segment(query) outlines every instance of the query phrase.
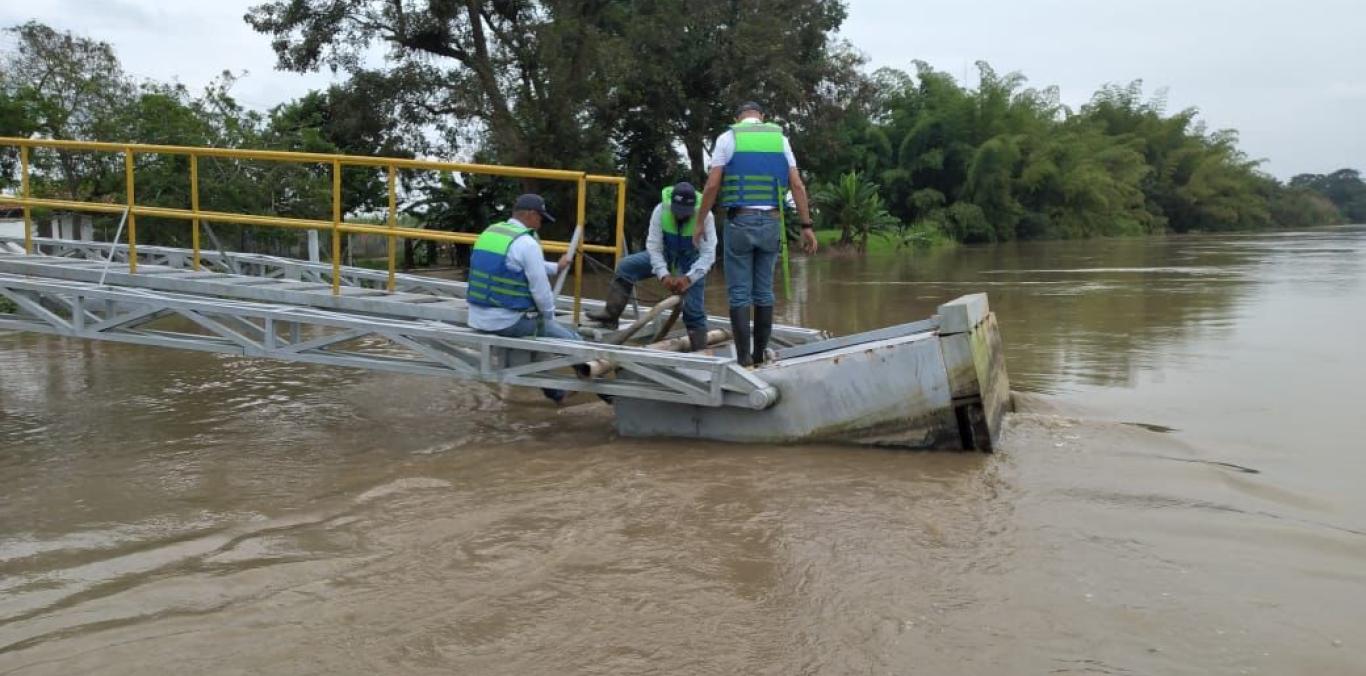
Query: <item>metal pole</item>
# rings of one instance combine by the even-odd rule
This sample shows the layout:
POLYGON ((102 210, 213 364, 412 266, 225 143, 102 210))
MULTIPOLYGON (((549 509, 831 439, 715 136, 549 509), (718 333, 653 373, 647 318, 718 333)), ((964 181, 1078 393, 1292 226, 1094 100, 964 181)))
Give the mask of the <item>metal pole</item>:
POLYGON ((135 206, 134 150, 130 147, 125 147, 125 158, 126 192, 128 209, 126 213, 128 234, 128 258, 130 274, 135 274, 137 270, 136 235, 136 215, 133 211, 135 206))
MULTIPOLYGON (((396 197, 396 166, 391 163, 388 167, 388 192, 389 202, 388 225, 391 230, 397 230, 396 197)), ((388 268, 387 289, 391 294, 396 290, 396 237, 391 234, 387 240, 388 268)))
POLYGON ((779 189, 780 198, 778 208, 780 219, 781 241, 781 258, 785 297, 787 301, 792 301, 792 292, 789 257, 789 235, 786 220, 786 199, 785 192, 779 189))
MULTIPOLYGON (((568 255, 572 258, 576 257, 582 237, 582 229, 576 229, 571 238, 569 246, 568 255)), ((559 272, 554 284, 553 293, 557 297, 561 294, 564 284, 568 277, 569 269, 567 268, 559 272)))
POLYGON ((191 209, 194 214, 192 221, 192 269, 198 272, 201 268, 201 256, 200 252, 201 244, 200 219, 199 214, 200 206, 198 172, 198 158, 196 154, 190 154, 191 209))
POLYGON ((341 208, 341 161, 334 159, 332 164, 333 176, 333 201, 333 218, 331 239, 332 263, 332 295, 340 295, 341 271, 341 242, 340 238, 341 208))
POLYGON ((111 244, 110 250, 99 280, 99 286, 103 286, 110 266, 112 264, 117 248, 117 243, 130 214, 131 207, 127 207, 124 211, 111 244))
MULTIPOLYGON (((21 196, 26 200, 30 198, 29 149, 27 145, 22 145, 20 149, 21 163, 21 196)), ((23 208, 24 230, 24 248, 26 254, 33 254, 33 242, 31 208, 26 204, 23 208)))
MULTIPOLYGON (((575 288, 572 318, 573 326, 578 326, 580 317, 582 294, 583 272, 583 264, 584 254, 581 246, 574 257, 575 275, 575 288)), ((586 174, 580 174, 577 183, 578 187, 577 202, 577 235, 582 240, 586 225, 586 174)))
POLYGON ((622 179, 617 184, 617 210, 616 235, 616 244, 617 250, 615 263, 619 264, 626 254, 625 227, 626 201, 626 180, 622 179))

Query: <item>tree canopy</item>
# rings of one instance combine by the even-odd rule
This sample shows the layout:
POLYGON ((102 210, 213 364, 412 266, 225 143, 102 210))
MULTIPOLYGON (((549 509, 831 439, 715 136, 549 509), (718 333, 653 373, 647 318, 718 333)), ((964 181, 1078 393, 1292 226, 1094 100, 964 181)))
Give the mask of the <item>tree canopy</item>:
MULTIPOLYGON (((1366 185, 1352 168, 1276 181, 1240 150, 1236 131, 1208 129, 1196 109, 1168 112, 1163 95, 1147 96, 1141 82, 1104 87, 1076 110, 1062 104, 1056 88, 1032 88, 1024 76, 980 64, 975 88, 918 61, 908 70, 865 71, 861 55, 834 36, 847 15, 842 0, 792 0, 779 12, 760 0, 678 0, 566 2, 537 0, 267 0, 243 18, 271 38, 280 68, 301 72, 328 68, 348 75, 344 82, 259 112, 243 106, 231 95, 235 77, 227 72, 202 92, 127 76, 110 45, 32 22, 11 28, 17 47, 0 55, 0 134, 9 135, 399 156, 422 156, 622 174, 629 178, 629 231, 639 240, 661 185, 704 176, 703 158, 741 100, 758 99, 789 132, 804 172, 826 209, 822 221, 845 229, 852 243, 882 231, 969 242, 1295 227, 1366 220, 1366 185)), ((204 159, 206 209, 318 217, 330 212, 328 168, 204 159)), ((517 191, 535 187, 568 214, 573 191, 557 185, 405 171, 403 207, 422 227, 474 231, 499 214, 517 191)), ((43 151, 32 157, 35 190, 76 199, 121 199, 122 159, 105 154, 43 151)), ((172 207, 188 203, 185 158, 139 156, 139 198, 172 207)), ((373 213, 388 204, 383 172, 356 168, 343 173, 347 213, 373 213)), ((0 148, 0 187, 15 181, 15 152, 0 148)), ((183 228, 147 228, 151 240, 181 244, 183 228)), ((611 213, 610 196, 600 194, 594 212, 611 213)), ((610 224, 590 222, 590 236, 604 236, 610 224)), ((288 241, 293 232, 266 235, 288 241)))

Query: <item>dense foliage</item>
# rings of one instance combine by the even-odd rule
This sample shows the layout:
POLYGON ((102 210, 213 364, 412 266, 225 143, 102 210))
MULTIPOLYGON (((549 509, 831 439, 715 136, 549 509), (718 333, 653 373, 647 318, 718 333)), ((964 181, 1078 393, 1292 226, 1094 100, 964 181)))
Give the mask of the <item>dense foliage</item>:
MULTIPOLYGON (((1139 83, 1106 87, 1075 111, 1061 104, 1057 90, 1029 88, 1021 74, 1001 75, 982 63, 975 89, 918 62, 911 71, 863 72, 861 56, 832 37, 846 16, 841 0, 795 0, 776 13, 758 0, 667 0, 583 3, 417 0, 272 0, 253 8, 245 19, 271 37, 281 68, 302 71, 334 67, 350 79, 263 112, 243 108, 230 93, 235 78, 228 72, 203 92, 128 77, 109 45, 32 23, 10 28, 17 48, 0 56, 0 135, 451 158, 624 174, 630 178, 630 232, 638 242, 660 186, 685 178, 702 179, 705 151, 741 99, 759 98, 789 130, 824 224, 844 230, 843 241, 862 248, 877 234, 905 241, 989 241, 1296 227, 1366 219, 1366 184, 1354 170, 1300 176, 1282 185, 1240 151, 1234 131, 1208 131, 1193 109, 1168 113, 1161 96, 1146 98, 1139 83), (375 47, 387 50, 376 68, 375 47)), ((239 212, 324 217, 329 213, 330 168, 204 159, 204 207, 239 212)), ((481 228, 521 189, 536 188, 569 214, 573 192, 552 184, 403 171, 403 210, 424 227, 466 231, 481 228)), ((122 200, 122 158, 111 154, 41 151, 33 156, 34 188, 41 194, 87 200, 122 200)), ((169 206, 187 206, 186 159, 179 157, 140 156, 138 200, 169 206)), ((356 216, 381 211, 387 202, 383 173, 359 169, 345 171, 345 211, 356 216)), ((286 246, 296 233, 223 228, 243 246, 286 246)), ((155 242, 183 244, 186 228, 150 221, 142 235, 155 242)), ((0 147, 0 188, 16 180, 16 152, 0 147)), ((597 192, 589 213, 612 213, 610 194, 597 192)), ((590 217, 591 236, 604 237, 609 223, 590 217)))
POLYGON ((1264 174, 1238 148, 1234 131, 1207 132, 1194 109, 1167 115, 1162 98, 1144 99, 1141 83, 1104 88, 1077 111, 1060 105, 1056 89, 1030 89, 1020 74, 1002 75, 979 63, 980 85, 971 90, 920 62, 914 75, 888 69, 874 74, 876 95, 843 123, 845 142, 835 156, 822 158, 822 167, 856 169, 880 183, 891 213, 902 221, 930 226, 961 242, 1200 231, 1242 230, 1327 224, 1340 221, 1340 214, 1317 195, 1323 188, 1313 181, 1286 187, 1264 174))

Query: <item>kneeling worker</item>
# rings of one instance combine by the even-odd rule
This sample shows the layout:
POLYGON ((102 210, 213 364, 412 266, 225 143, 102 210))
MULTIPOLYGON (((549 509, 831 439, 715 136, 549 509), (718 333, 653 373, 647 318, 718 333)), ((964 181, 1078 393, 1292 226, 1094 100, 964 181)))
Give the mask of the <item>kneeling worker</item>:
POLYGON ((714 218, 710 213, 705 215, 700 240, 695 243, 694 234, 697 230, 697 192, 691 183, 681 182, 663 190, 661 200, 652 213, 647 238, 646 250, 625 257, 618 263, 604 311, 588 313, 587 318, 615 327, 629 300, 635 283, 652 276, 657 277, 670 293, 684 296, 682 314, 690 342, 691 351, 706 349, 708 327, 704 304, 705 277, 715 260, 717 240, 714 218))
MULTIPOLYGON (((582 340, 578 333, 554 321, 556 300, 548 278, 569 266, 570 258, 567 253, 556 263, 546 262, 537 234, 544 221, 554 223, 554 218, 547 212, 544 198, 535 194, 523 194, 515 200, 511 219, 488 226, 476 240, 471 257, 467 301, 469 306, 468 325, 475 330, 507 337, 544 337, 568 340, 582 340)), ((565 398, 563 390, 545 389, 546 397, 558 402, 565 398)))

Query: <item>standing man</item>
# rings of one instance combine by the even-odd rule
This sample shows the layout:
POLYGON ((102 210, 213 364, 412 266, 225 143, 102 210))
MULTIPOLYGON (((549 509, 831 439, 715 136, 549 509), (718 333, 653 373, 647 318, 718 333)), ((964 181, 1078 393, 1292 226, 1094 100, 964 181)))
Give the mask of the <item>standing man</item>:
POLYGON ((748 102, 741 105, 737 113, 737 123, 716 139, 699 213, 710 214, 720 193, 719 203, 726 209, 724 268, 727 280, 731 322, 740 364, 746 366, 762 364, 772 329, 774 304, 773 275, 783 238, 779 211, 790 189, 800 218, 803 248, 808 253, 815 253, 817 246, 809 209, 808 196, 789 142, 779 126, 763 122, 763 109, 756 103, 748 102), (753 342, 751 346, 750 305, 754 305, 753 342))
MULTIPOLYGON (((471 257, 467 301, 469 306, 468 325, 475 330, 507 337, 542 337, 581 341, 579 334, 555 321, 555 297, 548 278, 569 266, 571 258, 567 253, 556 263, 546 262, 537 234, 543 223, 556 221, 547 211, 544 199, 538 194, 523 194, 515 200, 511 219, 488 226, 476 240, 471 257)), ((565 391, 545 388, 545 395, 558 403, 564 399, 565 391)))
POLYGON ((685 181, 662 190, 661 201, 652 212, 645 251, 626 256, 618 263, 604 311, 588 313, 588 318, 615 327, 629 300, 634 284, 653 275, 673 294, 684 296, 682 314, 693 352, 707 348, 707 319, 704 306, 705 278, 714 262, 717 239, 714 217, 706 212, 701 229, 697 227, 697 195, 694 185, 685 181))

